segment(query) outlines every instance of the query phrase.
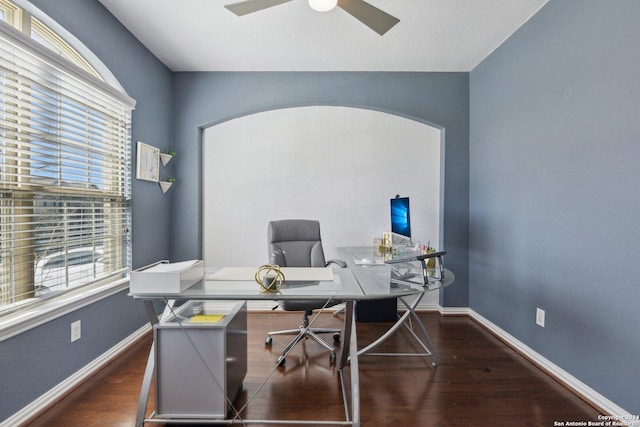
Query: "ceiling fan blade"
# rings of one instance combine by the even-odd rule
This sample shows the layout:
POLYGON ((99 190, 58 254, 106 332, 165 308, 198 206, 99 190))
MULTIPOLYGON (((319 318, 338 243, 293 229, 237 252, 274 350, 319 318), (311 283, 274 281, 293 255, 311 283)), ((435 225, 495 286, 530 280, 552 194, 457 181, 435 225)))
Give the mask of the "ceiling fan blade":
POLYGON ((242 16, 251 13, 255 12, 289 2, 294 0, 248 0, 223 6, 238 16, 242 16))
POLYGON ((380 35, 383 35, 400 21, 400 20, 362 0, 338 0, 338 6, 347 12, 380 35))

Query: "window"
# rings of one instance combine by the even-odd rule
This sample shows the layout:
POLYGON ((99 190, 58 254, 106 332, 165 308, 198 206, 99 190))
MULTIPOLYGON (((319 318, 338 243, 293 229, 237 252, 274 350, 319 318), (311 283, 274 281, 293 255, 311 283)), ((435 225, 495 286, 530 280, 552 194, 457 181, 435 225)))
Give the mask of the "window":
POLYGON ((9 0, 0 0, 0 20, 5 22, 18 30, 31 37, 32 39, 87 71, 96 77, 101 78, 99 74, 89 62, 75 49, 54 31, 38 19, 9 0))
MULTIPOLYGON (((85 59, 41 22, 27 14, 30 28, 26 35, 0 21, 0 311, 28 301, 34 301, 122 274, 130 266, 129 241, 130 213, 130 125, 133 100, 105 83, 85 59)), ((0 0, 0 17, 15 27, 15 22, 25 22, 24 15, 16 19, 20 11, 5 0, 0 0)))

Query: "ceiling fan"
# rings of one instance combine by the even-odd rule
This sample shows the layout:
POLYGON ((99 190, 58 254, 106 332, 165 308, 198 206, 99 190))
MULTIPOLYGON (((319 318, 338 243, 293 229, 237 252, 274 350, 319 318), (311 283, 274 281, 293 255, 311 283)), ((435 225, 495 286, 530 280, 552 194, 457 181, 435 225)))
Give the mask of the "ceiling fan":
MULTIPOLYGON (((328 11, 337 6, 344 10, 380 35, 384 34, 399 22, 398 19, 362 0, 308 0, 311 8, 318 11, 328 11)), ((242 16, 251 13, 293 1, 294 0, 246 0, 224 6, 238 16, 242 16)))

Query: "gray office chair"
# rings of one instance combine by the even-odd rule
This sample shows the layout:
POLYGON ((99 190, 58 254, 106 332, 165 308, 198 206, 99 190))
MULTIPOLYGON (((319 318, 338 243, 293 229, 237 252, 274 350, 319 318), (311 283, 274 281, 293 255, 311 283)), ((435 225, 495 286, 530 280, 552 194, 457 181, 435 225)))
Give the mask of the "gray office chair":
MULTIPOLYGON (((268 245, 269 263, 283 267, 324 267, 332 264, 336 264, 344 268, 346 263, 340 260, 325 260, 320 233, 320 226, 319 221, 292 219, 288 220, 271 221, 268 225, 268 245)), ((325 348, 330 351, 330 363, 334 363, 336 359, 336 348, 321 339, 318 334, 332 333, 335 345, 339 343, 341 329, 315 328, 309 328, 309 317, 315 309, 325 308, 326 301, 316 300, 282 300, 277 302, 284 311, 304 311, 303 324, 295 329, 268 332, 265 345, 272 346, 272 335, 295 335, 294 339, 286 346, 277 362, 279 366, 284 366, 286 353, 303 339, 311 338, 325 348)), ((328 307, 341 303, 341 301, 329 301, 328 307)))

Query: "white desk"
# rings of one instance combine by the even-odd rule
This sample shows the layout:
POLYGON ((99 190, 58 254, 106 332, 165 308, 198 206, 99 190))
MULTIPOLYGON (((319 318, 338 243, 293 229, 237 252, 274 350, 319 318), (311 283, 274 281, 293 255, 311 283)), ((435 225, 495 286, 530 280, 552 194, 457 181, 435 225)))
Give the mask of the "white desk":
MULTIPOLYGON (((335 268, 333 282, 318 282, 303 284, 285 284, 277 294, 260 292, 258 285, 253 281, 202 281, 178 294, 130 294, 133 298, 143 300, 150 321, 152 325, 158 322, 158 315, 155 311, 153 301, 165 301, 170 306, 176 300, 255 300, 314 299, 325 301, 332 299, 345 301, 346 307, 342 337, 342 346, 338 365, 345 407, 345 420, 331 421, 297 421, 296 424, 333 425, 345 425, 360 426, 360 396, 357 341, 354 314, 354 300, 361 300, 387 298, 391 296, 404 297, 414 295, 418 299, 424 292, 424 288, 419 286, 392 285, 385 278, 382 270, 374 271, 372 275, 363 271, 335 268), (345 390, 344 368, 350 367, 351 390, 350 399, 345 390)), ((141 427, 145 422, 184 423, 193 423, 194 419, 158 419, 152 414, 151 418, 145 419, 145 412, 155 365, 153 344, 152 346, 144 376, 140 395, 136 425, 141 427)), ((291 422, 286 420, 248 420, 236 418, 195 421, 213 424, 270 424, 278 422, 285 424, 291 422)), ((389 267, 374 267, 384 269, 389 267)))

